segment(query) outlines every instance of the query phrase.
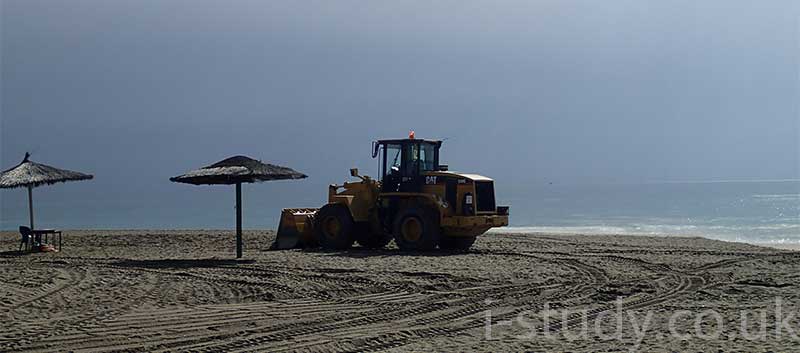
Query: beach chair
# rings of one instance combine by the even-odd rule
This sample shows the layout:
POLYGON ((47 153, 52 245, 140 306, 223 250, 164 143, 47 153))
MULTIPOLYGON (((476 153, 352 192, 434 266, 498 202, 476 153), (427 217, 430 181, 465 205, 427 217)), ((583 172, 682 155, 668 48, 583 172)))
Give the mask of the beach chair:
POLYGON ((19 251, 22 251, 23 245, 24 243, 25 250, 28 251, 29 249, 29 244, 32 233, 32 230, 28 227, 24 226, 20 226, 19 229, 20 235, 21 233, 21 238, 19 247, 19 251))

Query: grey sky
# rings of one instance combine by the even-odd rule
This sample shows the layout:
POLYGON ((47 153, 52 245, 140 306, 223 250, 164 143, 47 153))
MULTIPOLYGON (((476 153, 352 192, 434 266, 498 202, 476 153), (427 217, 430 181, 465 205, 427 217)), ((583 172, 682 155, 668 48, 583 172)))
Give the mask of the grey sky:
MULTIPOLYGON (((677 180, 796 178, 800 175, 800 4, 796 1, 511 1, 68 1, 0 0, 2 15, 0 44, 1 74, 0 156, 3 170, 16 164, 29 149, 34 160, 94 173, 96 181, 49 192, 54 203, 61 197, 178 199, 213 198, 231 190, 210 191, 169 183, 166 178, 238 153, 297 168, 311 176, 308 181, 251 187, 254 198, 270 198, 268 206, 313 206, 324 200, 327 183, 343 181, 351 165, 373 174, 375 161, 369 158, 370 140, 380 137, 402 137, 412 128, 419 137, 446 138, 442 157, 453 169, 478 172, 497 178, 502 191, 549 181, 577 183, 677 180)), ((3 191, 5 212, 22 196, 3 191)))

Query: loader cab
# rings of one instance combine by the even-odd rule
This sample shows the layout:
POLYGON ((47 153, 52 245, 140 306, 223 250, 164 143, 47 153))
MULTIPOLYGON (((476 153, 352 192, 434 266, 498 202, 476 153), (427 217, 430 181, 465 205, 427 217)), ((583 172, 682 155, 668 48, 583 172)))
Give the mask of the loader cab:
POLYGON ((420 192, 424 183, 424 172, 441 170, 439 163, 439 151, 442 141, 418 139, 398 139, 394 140, 381 140, 374 142, 373 151, 373 158, 380 157, 381 181, 382 192, 420 192))

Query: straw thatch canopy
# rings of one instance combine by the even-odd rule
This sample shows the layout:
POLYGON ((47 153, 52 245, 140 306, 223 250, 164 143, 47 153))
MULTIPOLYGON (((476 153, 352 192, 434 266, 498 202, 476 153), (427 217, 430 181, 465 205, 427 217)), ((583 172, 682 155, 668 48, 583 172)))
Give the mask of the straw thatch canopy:
POLYGON ((29 161, 30 154, 26 153, 24 160, 16 166, 3 172, 0 176, 0 188, 35 187, 62 182, 93 179, 92 175, 82 173, 73 171, 60 169, 50 166, 29 161))
POLYGON ((234 156, 203 168, 191 171, 182 175, 170 178, 170 181, 198 185, 209 184, 222 184, 226 185, 235 184, 236 196, 236 246, 237 258, 241 258, 243 252, 242 229, 242 198, 241 193, 242 183, 250 183, 274 180, 297 179, 302 179, 308 176, 289 168, 265 163, 245 156, 234 156))
POLYGON ((39 186, 71 181, 76 181, 92 179, 92 175, 73 171, 60 169, 50 166, 33 162, 29 160, 30 154, 26 153, 22 162, 16 166, 3 172, 0 176, 0 188, 9 188, 26 187, 28 194, 28 202, 30 222, 30 229, 34 229, 34 217, 32 195, 32 189, 39 186))
POLYGON ((170 178, 171 181, 197 185, 210 184, 234 184, 260 182, 274 180, 297 179, 307 178, 307 176, 290 168, 269 164, 263 163, 257 160, 244 156, 234 156, 208 166, 188 172, 182 175, 170 178))

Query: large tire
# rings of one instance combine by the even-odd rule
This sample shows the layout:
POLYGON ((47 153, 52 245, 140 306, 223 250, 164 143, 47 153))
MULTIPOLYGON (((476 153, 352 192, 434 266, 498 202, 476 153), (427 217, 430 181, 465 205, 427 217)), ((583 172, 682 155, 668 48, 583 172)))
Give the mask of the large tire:
POLYGON ((401 211, 397 214, 393 223, 393 236, 396 244, 401 250, 410 251, 425 251, 434 250, 439 243, 440 237, 440 232, 438 218, 435 212, 420 208, 409 208, 401 211))
POLYGON ((459 251, 466 251, 472 246, 476 239, 476 237, 441 237, 439 245, 440 249, 444 250, 459 251))
POLYGON ((323 249, 336 250, 341 250, 350 248, 354 241, 354 222, 350 213, 346 206, 339 204, 327 204, 320 209, 316 214, 314 218, 314 235, 320 245, 323 249))

